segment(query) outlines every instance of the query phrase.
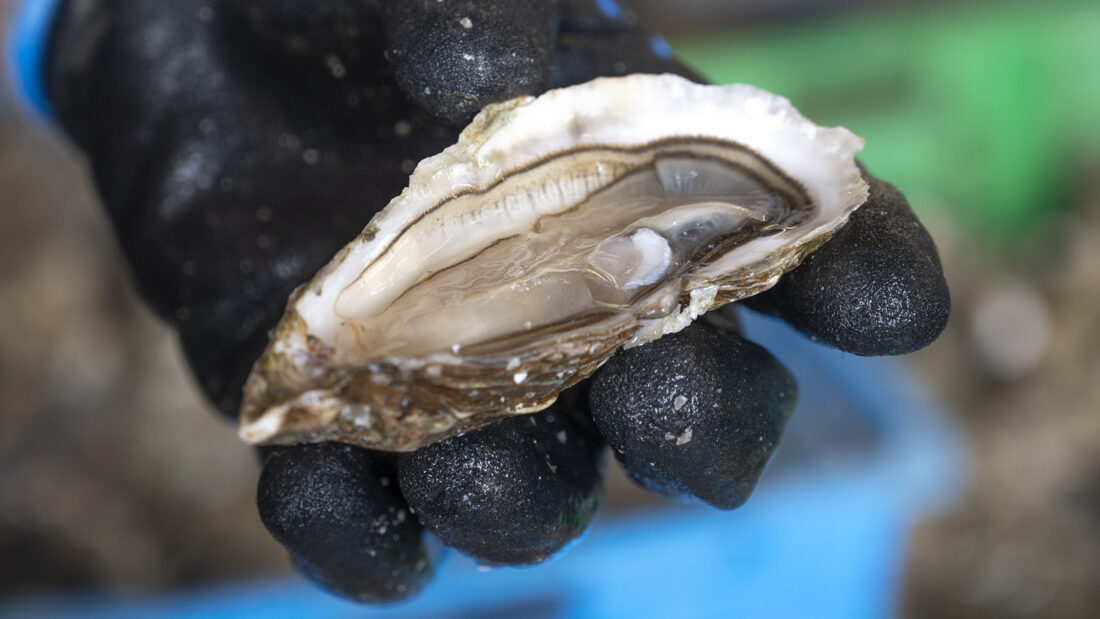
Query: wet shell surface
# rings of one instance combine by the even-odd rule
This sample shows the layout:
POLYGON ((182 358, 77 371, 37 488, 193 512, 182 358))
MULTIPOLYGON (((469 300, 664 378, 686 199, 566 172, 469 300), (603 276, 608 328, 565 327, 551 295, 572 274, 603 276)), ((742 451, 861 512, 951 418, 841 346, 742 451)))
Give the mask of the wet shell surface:
POLYGON ((706 311, 769 288, 842 225, 868 194, 854 158, 864 142, 845 128, 822 128, 805 119, 783 98, 747 85, 707 86, 670 75, 635 75, 594 81, 485 107, 450 148, 419 163, 404 191, 390 203, 308 283, 296 290, 245 386, 239 433, 246 442, 259 444, 339 441, 374 449, 408 451, 476 428, 499 418, 544 409, 565 389, 592 374, 616 349, 640 345, 683 328, 706 311))

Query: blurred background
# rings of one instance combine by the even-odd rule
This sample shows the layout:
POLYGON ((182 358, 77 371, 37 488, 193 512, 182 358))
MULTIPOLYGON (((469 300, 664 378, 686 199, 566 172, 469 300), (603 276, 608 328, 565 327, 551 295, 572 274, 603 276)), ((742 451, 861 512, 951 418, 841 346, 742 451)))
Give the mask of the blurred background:
MULTIPOLYGON (((1100 105, 1100 4, 1093 2, 923 2, 855 0, 677 0, 635 0, 622 5, 667 38, 680 56, 716 82, 745 81, 782 94, 820 124, 843 124, 868 140, 863 159, 873 173, 898 185, 937 241, 953 297, 952 319, 940 341, 897 364, 875 365, 840 354, 809 380, 797 418, 758 496, 729 518, 663 504, 635 489, 609 465, 609 502, 590 539, 571 550, 585 560, 584 547, 604 548, 620 523, 661 516, 619 542, 690 544, 677 527, 691 522, 753 531, 770 509, 797 510, 810 521, 813 490, 882 465, 879 480, 903 485, 915 465, 919 500, 900 501, 904 509, 853 586, 880 599, 865 616, 934 617, 1100 617, 1100 105), (860 386, 886 370, 883 394, 865 395, 860 386), (891 467, 891 445, 912 454, 905 470, 891 467), (839 476, 814 477, 824 468, 839 476)), ((0 615, 6 601, 55 600, 75 591, 130 602, 230 582, 280 582, 290 563, 259 522, 253 502, 258 462, 198 394, 172 335, 138 301, 90 184, 87 166, 60 136, 27 120, 7 94, 0 104, 0 615)), ((870 503, 852 503, 834 515, 837 523, 865 523, 870 503)), ((799 538, 793 557, 832 552, 819 540, 799 538)), ((513 608, 515 616, 554 616, 551 602, 513 608)), ((568 557, 543 568, 511 571, 535 579, 539 570, 562 570, 568 557)), ((0 18, 6 30, 17 2, 6 0, 0 18)), ((777 582, 795 585, 794 573, 778 569, 777 582)), ((825 553, 822 563, 844 570, 845 562, 825 553)), ((787 342, 763 325, 763 340, 787 342)), ((803 538, 811 524, 791 523, 803 538)))

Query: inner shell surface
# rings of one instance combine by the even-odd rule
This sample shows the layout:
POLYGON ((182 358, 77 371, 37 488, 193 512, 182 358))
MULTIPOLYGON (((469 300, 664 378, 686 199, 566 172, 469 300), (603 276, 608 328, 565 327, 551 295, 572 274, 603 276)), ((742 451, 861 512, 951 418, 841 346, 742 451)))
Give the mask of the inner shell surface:
POLYGON ((734 143, 676 138, 633 149, 594 147, 553 156, 510 174, 484 191, 463 191, 428 210, 404 229, 352 283, 340 291, 328 317, 298 307, 312 334, 326 340, 343 360, 422 357, 435 353, 475 354, 505 349, 519 338, 530 341, 625 310, 637 316, 656 317, 675 309, 669 305, 669 286, 676 286, 675 295, 693 286, 693 267, 737 255, 731 250, 752 240, 788 229, 808 217, 813 206, 802 188, 756 154, 734 143))

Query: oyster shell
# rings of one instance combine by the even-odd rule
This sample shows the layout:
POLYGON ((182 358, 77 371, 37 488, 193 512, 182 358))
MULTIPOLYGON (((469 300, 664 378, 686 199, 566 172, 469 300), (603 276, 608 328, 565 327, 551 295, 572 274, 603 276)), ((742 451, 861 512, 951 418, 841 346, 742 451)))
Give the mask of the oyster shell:
POLYGON ((635 75, 594 81, 485 107, 452 147, 419 163, 406 189, 370 221, 365 230, 289 300, 287 310, 246 384, 238 434, 249 443, 340 441, 376 449, 406 451, 479 427, 499 417, 542 410, 565 388, 585 378, 620 346, 636 346, 681 329, 707 310, 766 289, 830 236, 865 199, 868 190, 853 160, 863 141, 843 128, 821 128, 802 117, 785 99, 747 85, 706 86, 671 75, 635 75))

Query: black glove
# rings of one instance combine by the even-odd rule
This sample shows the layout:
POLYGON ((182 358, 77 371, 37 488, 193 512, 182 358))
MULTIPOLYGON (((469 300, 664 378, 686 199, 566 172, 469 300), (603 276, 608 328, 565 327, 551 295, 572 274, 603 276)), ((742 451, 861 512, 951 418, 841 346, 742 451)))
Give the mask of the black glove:
MULTIPOLYGON (((68 0, 58 15, 46 64, 48 96, 61 124, 91 161, 96 183, 146 302, 176 327, 194 372, 211 401, 229 417, 236 416, 243 382, 294 287, 307 279, 403 187, 415 163, 454 142, 459 128, 487 103, 608 75, 671 72, 699 79, 667 54, 665 44, 619 15, 610 2, 506 0, 460 1, 278 0, 68 0)), ((431 578, 432 560, 421 527, 449 545, 491 564, 527 564, 549 556, 583 531, 601 505, 600 454, 605 440, 633 478, 656 493, 731 508, 745 501, 779 439, 797 391, 790 374, 770 354, 737 335, 735 326, 699 322, 682 332, 614 356, 591 380, 567 392, 546 412, 516 417, 408 454, 387 454, 336 444, 265 448, 258 500, 261 517, 304 574, 336 593, 359 600, 390 600, 412 595, 431 578)), ((837 235, 773 289, 747 304, 782 317, 811 336, 857 354, 899 354, 931 342, 944 327, 950 302, 933 244, 897 191, 870 177, 872 197, 837 235)))

